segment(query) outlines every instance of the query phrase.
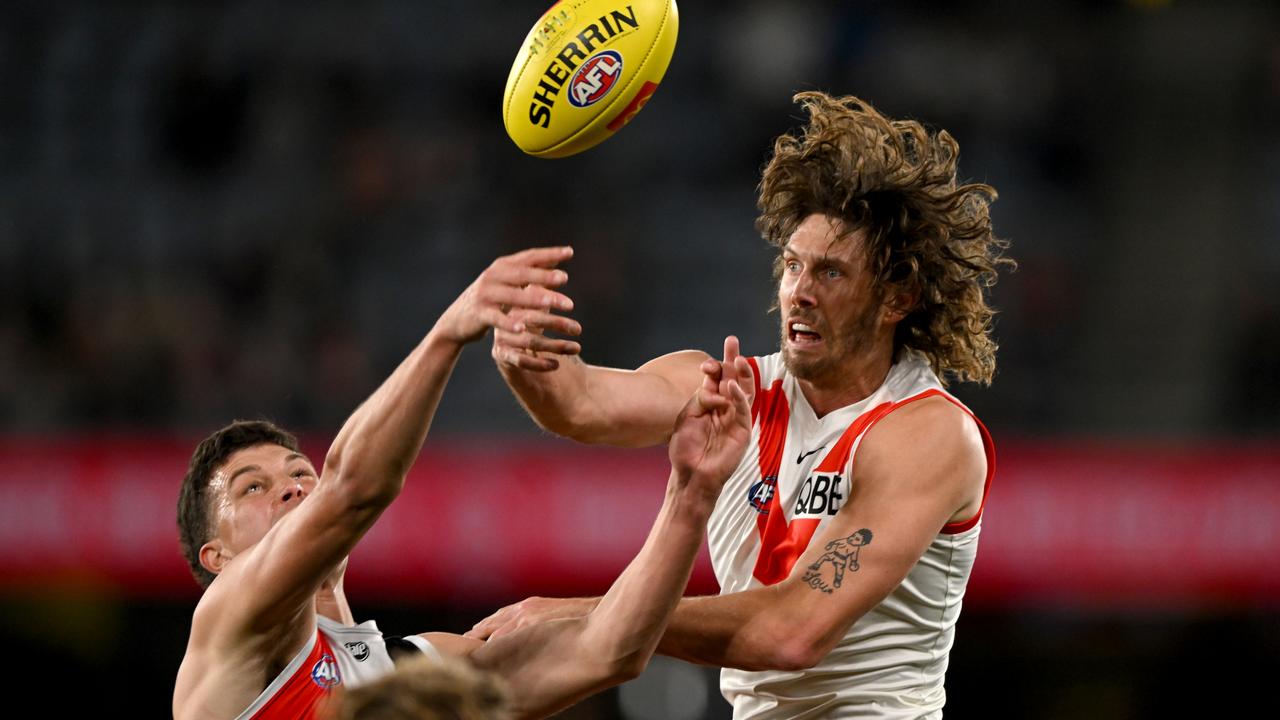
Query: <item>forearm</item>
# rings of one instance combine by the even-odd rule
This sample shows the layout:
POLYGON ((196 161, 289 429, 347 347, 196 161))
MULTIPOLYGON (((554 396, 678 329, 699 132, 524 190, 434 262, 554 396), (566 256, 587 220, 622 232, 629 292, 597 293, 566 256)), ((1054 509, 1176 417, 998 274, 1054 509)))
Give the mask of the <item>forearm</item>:
POLYGON ((588 365, 575 356, 559 358, 559 367, 552 371, 529 371, 498 363, 509 385, 529 414, 544 430, 585 443, 632 447, 644 447, 665 443, 671 435, 677 416, 698 382, 697 369, 706 354, 695 351, 685 351, 661 358, 662 367, 657 371, 647 369, 627 370, 588 365))
MULTIPOLYGON (((706 522, 714 505, 714 498, 685 487, 669 488, 661 510, 652 527, 643 547, 588 616, 584 639, 584 648, 601 648, 603 657, 611 658, 621 668, 639 671, 651 656, 688 582, 694 560, 705 532, 706 522)), ((674 478, 670 485, 678 484, 674 478)))
POLYGON ((444 390, 461 350, 461 344, 445 337, 437 324, 386 380, 350 417, 337 435, 326 458, 326 469, 348 479, 377 486, 393 494, 398 491, 405 475, 418 455, 444 390))
POLYGON ((778 612, 786 606, 777 587, 772 586, 727 595, 683 598, 674 612, 657 649, 658 653, 693 663, 750 670, 776 669, 780 670, 801 669, 813 665, 795 624, 802 621, 797 617, 785 618, 786 612, 778 612))
POLYGON ((589 368, 578 357, 540 353, 555 358, 558 364, 555 370, 545 371, 533 371, 515 367, 503 362, 496 363, 502 376, 530 417, 543 429, 558 435, 577 439, 577 433, 586 429, 587 421, 582 415, 588 397, 587 376, 589 368))
POLYGON ((544 717, 606 687, 634 678, 643 670, 687 582, 712 504, 704 497, 671 489, 642 549, 595 607, 585 615, 542 622, 492 639, 475 650, 471 657, 480 667, 496 671, 509 683, 517 717, 544 717))

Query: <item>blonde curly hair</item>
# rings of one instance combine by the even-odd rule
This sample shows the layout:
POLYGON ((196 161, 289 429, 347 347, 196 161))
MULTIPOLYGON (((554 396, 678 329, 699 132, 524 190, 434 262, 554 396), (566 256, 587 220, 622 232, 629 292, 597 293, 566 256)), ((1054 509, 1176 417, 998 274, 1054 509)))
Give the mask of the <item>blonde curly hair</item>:
POLYGON ((423 656, 400 662, 394 672, 371 683, 346 691, 332 716, 332 720, 511 720, 512 716, 507 690, 495 675, 477 669, 461 659, 449 657, 431 658, 423 656))
MULTIPOLYGON (((902 292, 917 298, 916 304, 895 329, 895 356, 905 347, 922 353, 944 382, 950 377, 989 385, 994 374, 997 345, 990 336, 994 311, 987 303, 986 290, 995 284, 999 267, 1017 267, 1003 252, 1009 243, 994 236, 988 211, 997 191, 985 183, 957 183, 958 143, 945 131, 930 133, 917 121, 889 119, 857 97, 835 97, 819 92, 802 92, 793 97, 809 113, 808 123, 797 133, 778 137, 760 183, 756 226, 766 240, 781 250, 805 217, 817 213, 841 219, 846 236, 865 229, 865 256, 882 300, 902 292)), ((774 273, 781 275, 781 257, 774 273)))

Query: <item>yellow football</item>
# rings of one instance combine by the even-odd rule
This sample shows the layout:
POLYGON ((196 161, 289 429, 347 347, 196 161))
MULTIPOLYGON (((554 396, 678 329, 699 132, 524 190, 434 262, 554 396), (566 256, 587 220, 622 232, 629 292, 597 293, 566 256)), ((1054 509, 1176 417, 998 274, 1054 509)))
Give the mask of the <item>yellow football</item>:
POLYGON ((664 75, 674 51, 678 27, 678 11, 674 0, 559 0, 539 20, 524 41, 510 71, 504 94, 503 119, 509 136, 522 151, 538 157, 560 158, 586 150, 617 132, 647 103, 664 75))

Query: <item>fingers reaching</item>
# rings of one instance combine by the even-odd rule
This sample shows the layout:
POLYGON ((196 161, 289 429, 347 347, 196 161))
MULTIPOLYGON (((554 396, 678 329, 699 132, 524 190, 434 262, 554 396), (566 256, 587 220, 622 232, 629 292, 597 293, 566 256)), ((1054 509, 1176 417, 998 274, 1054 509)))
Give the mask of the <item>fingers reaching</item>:
POLYGON ((523 308, 544 311, 551 308, 563 311, 573 310, 573 302, 567 295, 536 285, 529 285, 522 287, 506 284, 495 278, 485 278, 491 281, 481 285, 478 292, 481 300, 492 305, 510 308, 523 308))
POLYGON ((527 249, 499 259, 502 260, 509 260, 515 264, 546 268, 550 268, 573 257, 574 252, 572 246, 552 246, 527 249))
POLYGON ((736 336, 730 335, 725 338, 723 349, 723 361, 725 365, 734 365, 736 359, 740 357, 739 342, 736 336))
POLYGON ((510 366, 553 370, 555 364, 544 359, 524 360, 516 355, 537 353, 574 354, 579 350, 575 342, 540 337, 546 331, 575 336, 582 330, 574 320, 553 314, 572 311, 574 304, 570 297, 556 290, 568 281, 568 274, 556 266, 572 257, 572 247, 534 248, 498 258, 472 283, 443 315, 439 324, 445 335, 463 344, 479 338, 490 328, 496 329, 494 356, 510 366))

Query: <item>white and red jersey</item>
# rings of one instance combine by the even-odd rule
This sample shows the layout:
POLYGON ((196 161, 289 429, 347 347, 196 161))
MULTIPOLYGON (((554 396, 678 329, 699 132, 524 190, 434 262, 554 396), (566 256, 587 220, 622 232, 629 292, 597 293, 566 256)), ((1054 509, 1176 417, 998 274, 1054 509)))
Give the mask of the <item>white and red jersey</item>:
MULTIPOLYGON (((756 382, 752 411, 752 440, 743 459, 726 484, 709 522, 708 535, 713 566, 724 595, 776 583, 788 577, 813 538, 818 537, 847 500, 858 446, 869 428, 899 407, 922 398, 940 396, 969 411, 945 391, 923 356, 908 351, 890 370, 883 384, 867 398, 818 418, 802 394, 797 380, 786 371, 780 354, 750 359, 756 382)), ((829 718, 939 718, 945 699, 943 681, 962 598, 976 554, 981 509, 972 519, 944 526, 903 582, 882 602, 856 621, 835 649, 815 667, 801 672, 722 670, 722 692, 734 707, 734 719, 829 718)), ((987 454, 987 488, 994 472, 994 450, 986 430, 976 418, 987 454)))
MULTIPOLYGON (((309 720, 327 717, 324 713, 326 705, 345 688, 365 684, 391 672, 394 667, 382 634, 372 620, 353 626, 345 626, 322 616, 317 616, 317 632, 264 691, 238 716, 238 720, 309 720)), ((414 636, 406 639, 427 654, 438 657, 438 653, 425 639, 414 636)))

